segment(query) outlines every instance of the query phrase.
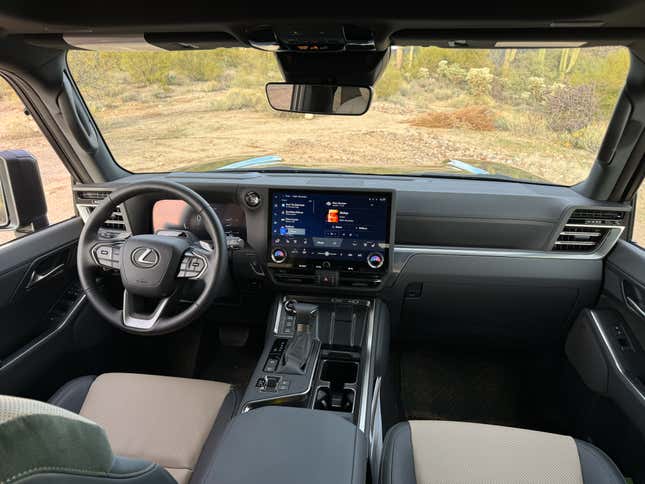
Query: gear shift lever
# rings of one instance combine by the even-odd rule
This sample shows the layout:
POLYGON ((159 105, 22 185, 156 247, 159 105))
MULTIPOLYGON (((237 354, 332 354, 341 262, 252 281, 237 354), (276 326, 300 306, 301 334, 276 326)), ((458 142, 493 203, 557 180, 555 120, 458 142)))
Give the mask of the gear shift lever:
POLYGON ((290 300, 285 303, 285 310, 290 313, 295 315, 295 333, 284 353, 281 359, 280 364, 277 370, 279 373, 296 374, 305 374, 305 366, 310 354, 313 343, 313 326, 316 320, 318 306, 312 304, 300 303, 294 300, 290 300))

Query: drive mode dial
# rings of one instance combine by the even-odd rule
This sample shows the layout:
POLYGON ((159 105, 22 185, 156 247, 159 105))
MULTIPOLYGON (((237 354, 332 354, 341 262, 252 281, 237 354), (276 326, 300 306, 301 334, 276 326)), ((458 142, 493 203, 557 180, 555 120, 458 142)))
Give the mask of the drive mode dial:
POLYGON ((376 253, 370 253, 367 257, 367 263, 370 268, 374 269, 378 269, 382 266, 384 262, 384 258, 382 254, 378 253, 374 252, 376 253))
POLYGON ((284 262, 287 258, 287 252, 285 249, 278 247, 272 249, 271 254, 271 259, 276 263, 280 264, 284 262))

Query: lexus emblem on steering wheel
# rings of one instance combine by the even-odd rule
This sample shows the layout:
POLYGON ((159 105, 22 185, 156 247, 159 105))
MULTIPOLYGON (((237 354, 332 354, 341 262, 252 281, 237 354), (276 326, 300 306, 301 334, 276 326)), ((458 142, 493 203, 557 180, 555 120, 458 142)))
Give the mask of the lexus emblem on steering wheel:
POLYGON ((146 247, 138 247, 132 252, 131 259, 133 263, 136 267, 147 269, 155 267, 159 261, 159 253, 154 249, 146 247))

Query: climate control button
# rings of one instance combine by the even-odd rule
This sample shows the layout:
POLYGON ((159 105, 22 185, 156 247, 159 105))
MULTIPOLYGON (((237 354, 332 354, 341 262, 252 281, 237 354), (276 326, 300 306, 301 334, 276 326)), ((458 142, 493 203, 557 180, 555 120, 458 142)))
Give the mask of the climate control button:
POLYGON ((277 247, 272 249, 271 254, 271 259, 276 263, 280 264, 286 261, 288 255, 286 250, 280 247, 277 247))
POLYGON ((370 253, 367 257, 367 263, 370 268, 374 269, 378 269, 383 266, 384 262, 384 256, 380 253, 379 253, 373 252, 375 253, 370 253))

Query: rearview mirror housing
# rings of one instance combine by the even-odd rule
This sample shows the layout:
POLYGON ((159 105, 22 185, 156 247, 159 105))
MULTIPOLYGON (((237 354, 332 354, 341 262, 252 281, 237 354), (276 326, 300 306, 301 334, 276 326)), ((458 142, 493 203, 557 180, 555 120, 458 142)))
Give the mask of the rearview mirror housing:
POLYGON ((362 86, 308 84, 278 83, 267 83, 266 92, 269 103, 274 110, 296 113, 338 115, 362 115, 368 111, 372 98, 372 87, 362 86))
POLYGON ((45 195, 37 161, 29 152, 21 150, 0 151, 0 185, 1 189, 0 208, 0 230, 7 231, 14 231, 24 233, 32 232, 48 226, 47 207, 45 195))

